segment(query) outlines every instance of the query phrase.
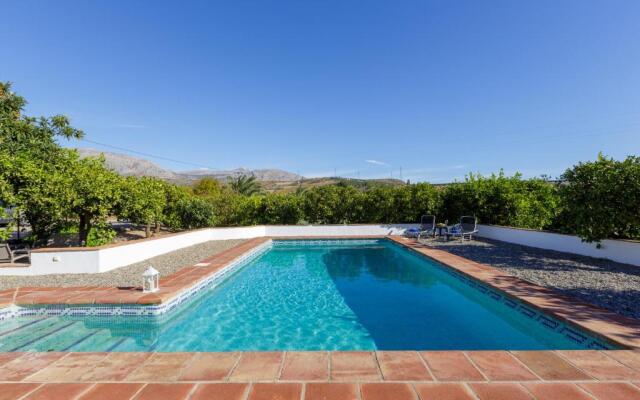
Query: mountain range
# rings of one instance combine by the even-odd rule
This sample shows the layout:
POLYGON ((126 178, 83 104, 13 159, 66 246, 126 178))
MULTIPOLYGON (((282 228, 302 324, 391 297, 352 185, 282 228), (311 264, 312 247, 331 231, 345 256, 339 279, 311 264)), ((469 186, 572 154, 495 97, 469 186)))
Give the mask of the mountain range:
POLYGON ((164 168, 146 159, 125 154, 109 152, 90 148, 76 148, 81 157, 87 157, 103 155, 105 159, 105 163, 107 167, 124 176, 151 176, 177 183, 191 183, 204 177, 209 177, 223 181, 243 175, 248 176, 254 176, 258 181, 279 182, 287 182, 298 181, 305 178, 303 176, 279 169, 251 169, 239 168, 227 170, 200 169, 188 171, 175 171, 164 168))

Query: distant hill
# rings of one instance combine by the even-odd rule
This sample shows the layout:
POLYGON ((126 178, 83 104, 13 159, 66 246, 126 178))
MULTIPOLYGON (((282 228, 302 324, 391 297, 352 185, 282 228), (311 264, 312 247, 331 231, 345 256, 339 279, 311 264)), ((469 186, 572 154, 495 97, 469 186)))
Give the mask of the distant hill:
POLYGON ((255 176, 257 180, 261 181, 280 182, 286 182, 297 181, 304 178, 301 176, 287 171, 276 169, 258 169, 254 170, 242 168, 230 170, 216 170, 202 169, 190 171, 174 171, 163 168, 148 160, 141 158, 119 153, 108 152, 89 148, 78 148, 81 157, 87 157, 104 155, 106 165, 119 174, 125 176, 150 176, 182 184, 190 184, 204 177, 209 177, 223 181, 243 175, 250 176, 255 176))
POLYGON ((300 175, 279 169, 252 169, 239 168, 231 170, 220 170, 200 169, 188 171, 173 171, 162 167, 146 159, 125 154, 109 152, 88 148, 78 148, 81 157, 91 157, 104 156, 107 167, 124 176, 152 176, 182 185, 190 185, 200 179, 207 177, 213 178, 224 182, 231 178, 236 178, 243 175, 248 176, 255 176, 260 183, 264 190, 271 192, 291 192, 301 189, 308 189, 314 187, 336 184, 352 186, 362 189, 384 186, 396 186, 405 185, 403 181, 395 179, 355 179, 331 177, 311 178, 306 178, 300 175))

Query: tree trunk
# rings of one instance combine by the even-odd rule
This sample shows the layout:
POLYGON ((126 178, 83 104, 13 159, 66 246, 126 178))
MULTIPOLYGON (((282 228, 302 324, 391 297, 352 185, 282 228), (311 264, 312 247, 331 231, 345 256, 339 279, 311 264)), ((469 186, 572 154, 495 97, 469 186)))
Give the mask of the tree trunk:
POLYGON ((79 230, 79 241, 81 246, 86 246, 87 244, 87 239, 90 227, 90 224, 88 216, 84 215, 80 215, 79 230))
POLYGON ((151 224, 149 223, 147 223, 145 227, 145 237, 147 238, 151 237, 151 224))
POLYGON ((161 225, 159 221, 156 221, 155 224, 155 233, 158 234, 160 233, 160 227, 161 225))

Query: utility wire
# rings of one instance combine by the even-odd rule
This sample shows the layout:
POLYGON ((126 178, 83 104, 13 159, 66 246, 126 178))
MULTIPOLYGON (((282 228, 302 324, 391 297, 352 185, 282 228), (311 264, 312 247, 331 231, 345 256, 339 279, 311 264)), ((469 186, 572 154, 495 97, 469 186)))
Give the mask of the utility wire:
POLYGON ((152 158, 168 161, 181 164, 214 170, 218 169, 216 168, 202 164, 190 162, 183 161, 171 158, 138 151, 122 147, 107 144, 83 138, 82 137, 81 141, 109 148, 127 152, 152 158))

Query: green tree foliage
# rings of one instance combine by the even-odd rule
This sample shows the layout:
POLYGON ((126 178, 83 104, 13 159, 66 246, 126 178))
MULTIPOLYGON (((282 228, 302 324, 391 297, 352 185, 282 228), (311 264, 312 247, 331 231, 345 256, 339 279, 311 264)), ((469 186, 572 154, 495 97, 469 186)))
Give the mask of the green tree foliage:
POLYGON ((214 208, 209 202, 203 199, 195 197, 188 197, 178 201, 175 208, 175 212, 177 216, 178 228, 185 229, 191 229, 215 226, 216 224, 214 208))
POLYGON ((441 211, 442 216, 451 222, 456 221, 463 215, 474 215, 483 223, 537 229, 546 228, 552 221, 558 200, 556 188, 551 184, 540 179, 523 180, 520 174, 509 177, 501 172, 487 177, 479 175, 470 174, 464 182, 458 182, 447 186, 441 193, 442 206, 441 211))
POLYGON ((116 173, 105 168, 103 158, 88 158, 76 160, 71 178, 71 185, 73 192, 73 197, 69 207, 70 214, 78 219, 79 241, 86 244, 89 231, 95 223, 104 223, 107 217, 113 214, 120 199, 121 185, 120 178, 116 173))
POLYGON ((231 179, 229 183, 230 187, 237 193, 241 195, 248 196, 254 195, 260 193, 262 189, 259 183, 254 176, 241 175, 236 178, 231 179))
POLYGON ((203 197, 211 197, 220 195, 223 189, 219 181, 213 178, 205 177, 196 182, 193 187, 192 190, 195 195, 203 197))
POLYGON ((597 161, 581 163, 566 171, 562 176, 564 183, 560 189, 562 201, 561 226, 564 225, 565 230, 575 232, 586 241, 599 241, 605 238, 640 238, 640 157, 631 156, 622 161, 618 161, 599 155, 597 161))
POLYGON ((167 196, 165 192, 165 183, 157 178, 147 177, 129 177, 122 180, 121 188, 122 192, 118 209, 118 216, 136 223, 144 225, 146 237, 151 237, 151 225, 156 224, 156 233, 158 233, 160 221, 163 219, 164 211, 166 206, 167 196))

